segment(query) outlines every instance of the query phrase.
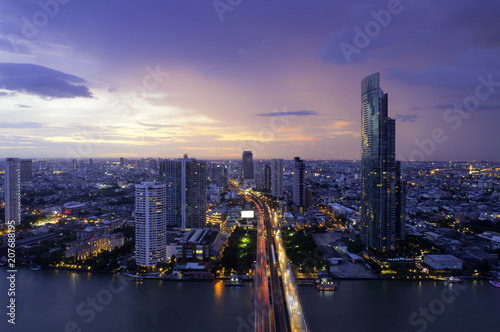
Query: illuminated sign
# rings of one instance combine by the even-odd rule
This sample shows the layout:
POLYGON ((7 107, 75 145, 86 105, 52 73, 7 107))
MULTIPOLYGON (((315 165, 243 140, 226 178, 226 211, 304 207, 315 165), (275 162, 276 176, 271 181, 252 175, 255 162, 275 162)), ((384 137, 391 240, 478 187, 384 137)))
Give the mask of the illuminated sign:
POLYGON ((252 210, 242 210, 241 213, 241 218, 254 218, 254 211, 252 210))

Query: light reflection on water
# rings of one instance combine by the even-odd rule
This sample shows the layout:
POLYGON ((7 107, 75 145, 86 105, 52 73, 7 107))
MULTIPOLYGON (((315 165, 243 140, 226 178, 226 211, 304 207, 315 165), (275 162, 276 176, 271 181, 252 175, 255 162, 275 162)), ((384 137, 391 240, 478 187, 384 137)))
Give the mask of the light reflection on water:
MULTIPOLYGON (((253 309, 253 292, 251 282, 240 288, 224 287, 224 281, 204 282, 185 282, 154 280, 145 280, 142 284, 130 280, 119 293, 113 293, 113 301, 104 307, 103 312, 96 312, 95 320, 88 324, 76 313, 75 308, 89 297, 96 297, 101 290, 108 289, 111 280, 115 288, 119 287, 118 280, 107 274, 50 270, 34 271, 20 269, 18 273, 18 287, 20 292, 15 294, 18 302, 19 331, 63 331, 67 321, 75 321, 83 332, 99 330, 106 331, 159 331, 167 325, 169 331, 237 331, 240 317, 246 321, 253 309)), ((332 331, 333 325, 337 331, 374 331, 373 326, 391 326, 385 331, 415 331, 408 323, 409 315, 439 298, 443 289, 449 287, 445 282, 421 281, 342 280, 336 292, 319 292, 312 286, 300 286, 299 290, 311 330, 315 332, 332 331)), ((500 324, 496 312, 500 306, 500 290, 481 280, 464 280, 463 285, 467 287, 453 304, 446 304, 445 311, 431 323, 426 331, 473 330, 478 321, 487 328, 481 331, 500 331, 500 324)), ((3 319, 0 323, 0 331, 10 331, 3 319)), ((6 278, 0 278, 0 291, 6 287, 6 278)), ((5 270, 0 270, 0 276, 4 275, 5 270)), ((0 300, 5 299, 4 295, 0 295, 0 300)))

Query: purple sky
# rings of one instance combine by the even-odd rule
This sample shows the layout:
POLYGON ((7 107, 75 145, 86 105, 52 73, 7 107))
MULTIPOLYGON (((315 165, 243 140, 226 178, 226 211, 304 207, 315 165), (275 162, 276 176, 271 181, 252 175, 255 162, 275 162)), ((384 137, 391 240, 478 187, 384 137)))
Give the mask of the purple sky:
POLYGON ((500 160, 498 123, 500 119, 500 25, 500 2, 484 0, 402 1, 284 1, 243 0, 199 1, 132 1, 58 0, 27 1, 7 0, 0 3, 0 145, 3 156, 89 158, 108 157, 178 157, 185 153, 198 158, 239 158, 243 150, 252 150, 255 158, 351 159, 360 157, 360 82, 367 75, 380 70, 383 90, 389 93, 389 115, 397 120, 397 158, 403 160, 500 160))

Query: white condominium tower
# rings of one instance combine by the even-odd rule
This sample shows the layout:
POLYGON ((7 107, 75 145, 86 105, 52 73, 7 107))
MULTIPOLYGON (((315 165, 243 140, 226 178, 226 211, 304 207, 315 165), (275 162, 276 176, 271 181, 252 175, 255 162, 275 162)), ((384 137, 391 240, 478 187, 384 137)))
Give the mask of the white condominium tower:
POLYGON ((166 262, 166 185, 153 182, 144 182, 135 186, 135 199, 136 243, 136 261, 137 265, 142 266, 152 267, 159 263, 166 262))

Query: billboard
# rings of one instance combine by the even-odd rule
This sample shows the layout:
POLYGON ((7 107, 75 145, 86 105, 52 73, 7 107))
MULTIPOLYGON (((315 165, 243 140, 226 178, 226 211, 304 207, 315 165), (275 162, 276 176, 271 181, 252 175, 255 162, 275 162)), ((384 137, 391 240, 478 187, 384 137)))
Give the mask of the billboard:
POLYGON ((241 213, 241 218, 254 218, 254 211, 252 210, 242 210, 241 213))

